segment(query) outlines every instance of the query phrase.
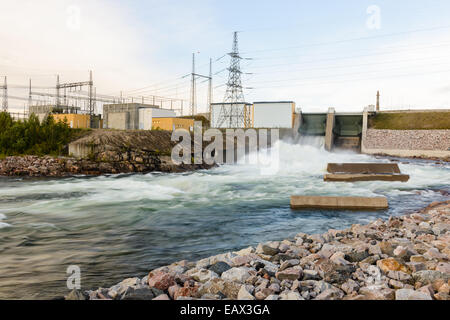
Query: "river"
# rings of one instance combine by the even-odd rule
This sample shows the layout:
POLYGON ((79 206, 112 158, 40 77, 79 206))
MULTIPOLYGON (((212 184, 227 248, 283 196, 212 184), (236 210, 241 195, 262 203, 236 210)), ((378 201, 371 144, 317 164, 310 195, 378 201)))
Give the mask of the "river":
POLYGON ((345 162, 390 161, 364 155, 348 153, 329 153, 308 145, 295 145, 280 141, 280 166, 276 175, 262 175, 260 166, 247 164, 225 165, 214 169, 180 174, 165 174, 161 173, 91 177, 75 177, 60 179, 0 178, 0 299, 50 299, 68 294, 66 283, 68 265, 78 265, 81 270, 81 284, 83 289, 108 287, 128 277, 146 275, 149 270, 180 260, 193 260, 256 244, 263 241, 285 239, 299 232, 320 233, 332 228, 341 229, 356 223, 366 223, 375 219, 404 214, 425 206, 434 201, 448 200, 450 169, 449 164, 436 164, 432 161, 405 160, 400 165, 402 172, 411 174, 409 183, 388 182, 328 183, 322 181, 327 162, 345 162), (388 196, 390 209, 384 211, 368 212, 328 211, 321 210, 291 211, 289 204, 290 195, 388 196))

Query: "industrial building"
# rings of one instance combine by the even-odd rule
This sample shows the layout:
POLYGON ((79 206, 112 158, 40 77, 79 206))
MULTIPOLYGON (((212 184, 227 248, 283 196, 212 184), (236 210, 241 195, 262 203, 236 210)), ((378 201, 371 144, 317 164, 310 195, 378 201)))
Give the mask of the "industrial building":
POLYGON ((152 122, 153 128, 151 129, 157 130, 161 130, 174 131, 178 129, 184 129, 189 131, 193 131, 194 125, 194 120, 192 119, 176 118, 170 117, 172 118, 153 118, 152 122))
POLYGON ((279 101, 275 102, 254 102, 252 108, 252 128, 293 128, 294 124, 295 106, 295 102, 289 101, 279 101))
POLYGON ((280 101, 268 102, 256 102, 252 104, 246 103, 215 103, 211 105, 211 127, 216 128, 293 128, 295 115, 295 102, 291 101, 280 101))
POLYGON ((49 115, 51 114, 56 121, 64 121, 66 118, 68 125, 72 128, 101 128, 103 121, 100 115, 90 115, 85 113, 79 107, 59 105, 35 105, 29 107, 29 114, 35 114, 41 122, 49 115))
POLYGON ((52 115, 56 122, 62 121, 67 121, 68 125, 72 128, 90 128, 91 116, 87 114, 52 114, 52 115))
POLYGON ((161 109, 157 106, 137 103, 125 103, 123 104, 106 104, 103 106, 104 128, 110 129, 129 130, 151 130, 153 126, 153 119, 158 118, 175 118, 176 116, 175 110, 161 109))

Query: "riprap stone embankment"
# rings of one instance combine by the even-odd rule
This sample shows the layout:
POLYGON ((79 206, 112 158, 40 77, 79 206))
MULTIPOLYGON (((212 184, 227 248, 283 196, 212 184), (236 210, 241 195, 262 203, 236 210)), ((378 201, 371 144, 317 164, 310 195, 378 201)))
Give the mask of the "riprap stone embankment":
POLYGON ((401 217, 391 217, 388 221, 378 220, 366 225, 355 225, 343 230, 331 230, 323 234, 309 235, 301 233, 290 239, 265 243, 236 252, 229 252, 195 262, 181 261, 152 271, 145 277, 127 279, 112 287, 83 292, 73 291, 65 298, 74 299, 170 300, 211 299, 267 300, 449 300, 450 278, 450 201, 442 203, 436 203, 421 211, 401 217))

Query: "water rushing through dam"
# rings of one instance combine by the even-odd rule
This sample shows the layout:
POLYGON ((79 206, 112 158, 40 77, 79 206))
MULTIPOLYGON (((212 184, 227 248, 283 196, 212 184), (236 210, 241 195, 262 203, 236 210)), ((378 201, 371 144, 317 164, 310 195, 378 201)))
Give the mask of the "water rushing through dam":
POLYGON ((0 178, 0 299, 33 299, 52 298, 66 294, 67 266, 74 265, 81 267, 81 286, 85 289, 110 286, 130 276, 144 276, 151 269, 183 259, 193 260, 256 244, 262 241, 285 239, 299 232, 318 233, 347 227, 355 223, 364 223, 391 215, 399 215, 427 206, 430 202, 448 200, 450 166, 429 161, 405 160, 400 166, 403 172, 412 175, 408 183, 388 182, 328 183, 322 181, 327 162, 348 162, 389 161, 363 155, 347 153, 329 153, 308 145, 295 145, 280 141, 280 171, 274 176, 263 176, 258 166, 245 164, 227 165, 207 171, 176 174, 121 175, 94 177, 76 177, 61 179, 34 179, 0 178), (289 197, 295 195, 387 196, 390 203, 390 210, 373 212, 323 211, 318 210, 292 211, 289 206, 289 197))

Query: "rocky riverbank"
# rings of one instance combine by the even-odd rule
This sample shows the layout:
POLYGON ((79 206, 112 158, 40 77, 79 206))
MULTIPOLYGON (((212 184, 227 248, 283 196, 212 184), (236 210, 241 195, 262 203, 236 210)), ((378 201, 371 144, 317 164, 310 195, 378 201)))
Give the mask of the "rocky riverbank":
POLYGON ((109 288, 101 288, 94 291, 72 291, 65 299, 140 300, 190 300, 194 299, 273 300, 450 300, 450 201, 442 203, 434 203, 424 210, 401 217, 392 217, 387 221, 378 220, 366 225, 354 225, 344 230, 329 230, 326 234, 316 235, 298 234, 292 239, 265 243, 236 252, 229 252, 195 262, 181 261, 152 271, 144 278, 131 278, 109 288))
POLYGON ((136 154, 134 153, 125 153, 123 157, 112 159, 105 161, 82 159, 77 159, 69 157, 54 157, 46 156, 42 157, 34 156, 13 156, 0 159, 0 176, 40 177, 64 177, 76 175, 99 175, 108 174, 131 173, 165 172, 172 173, 211 168, 211 166, 203 165, 183 165, 177 166, 172 163, 170 157, 157 155, 149 153, 136 154))

